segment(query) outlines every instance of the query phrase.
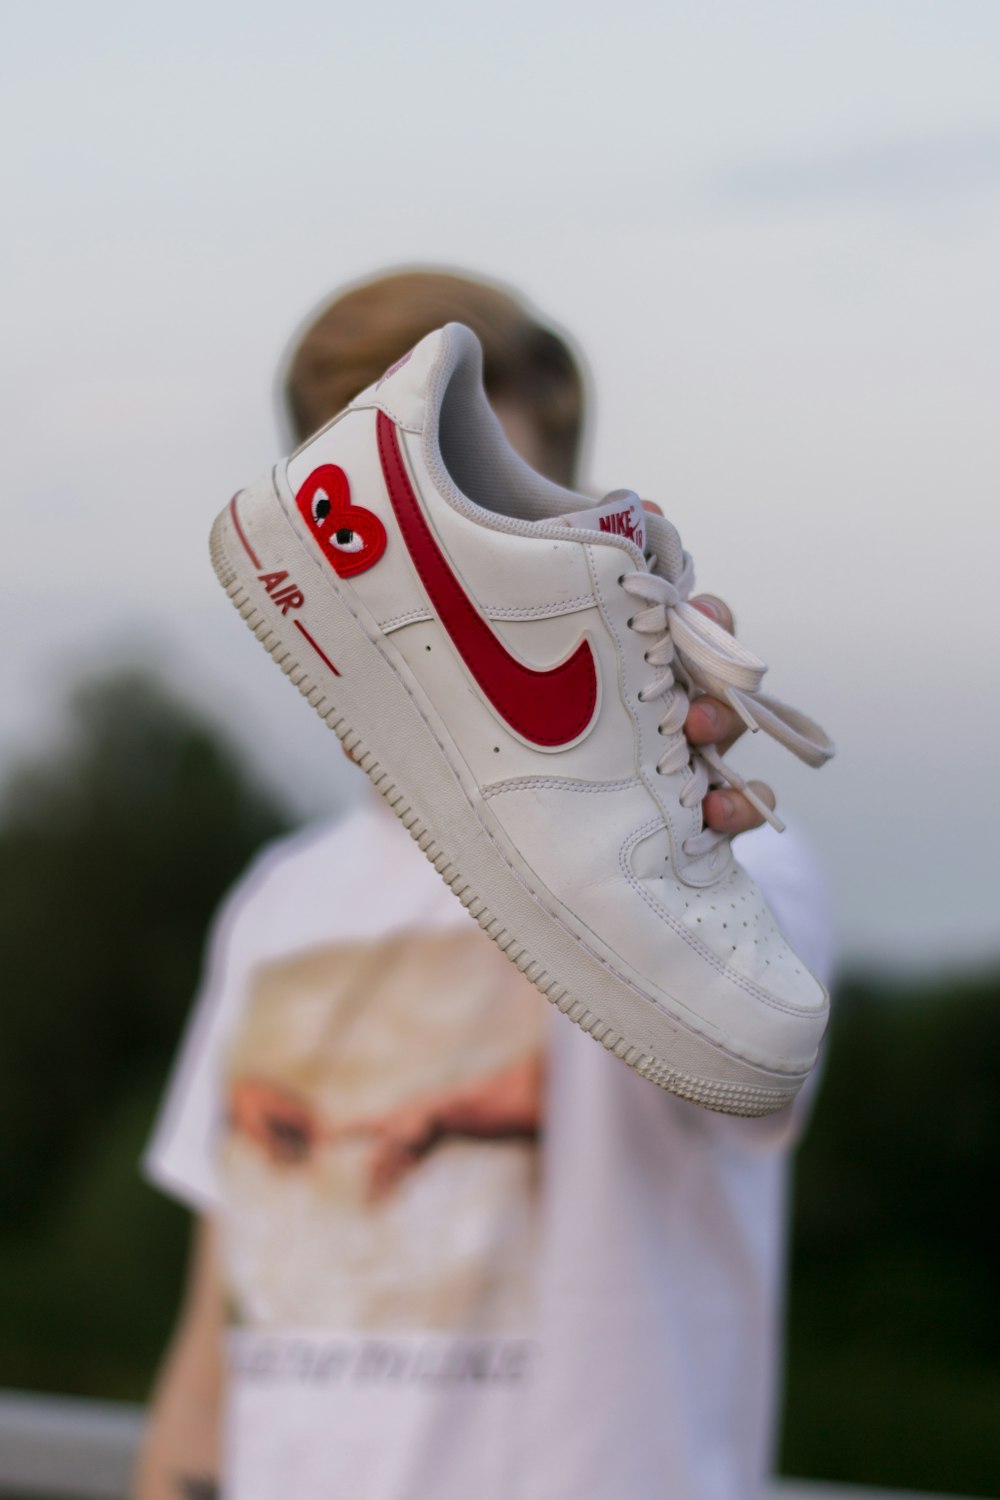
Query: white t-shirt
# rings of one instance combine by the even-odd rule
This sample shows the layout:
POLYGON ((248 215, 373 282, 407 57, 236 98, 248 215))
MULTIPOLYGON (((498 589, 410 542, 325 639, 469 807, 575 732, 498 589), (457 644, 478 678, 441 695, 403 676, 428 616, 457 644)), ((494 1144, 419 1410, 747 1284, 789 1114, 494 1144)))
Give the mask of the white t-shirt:
MULTIPOLYGON (((314 827, 267 849, 229 896, 213 932, 206 975, 145 1164, 157 1185, 220 1220, 231 1309, 223 1494, 236 1500, 748 1500, 770 1463, 776 1396, 786 1210, 786 1158, 802 1109, 751 1122, 711 1114, 652 1087, 546 1005, 470 919, 392 815, 371 799, 340 823, 314 827)), ((800 845, 765 828, 740 839, 738 852, 797 952, 823 978, 831 963, 823 885, 800 845)))

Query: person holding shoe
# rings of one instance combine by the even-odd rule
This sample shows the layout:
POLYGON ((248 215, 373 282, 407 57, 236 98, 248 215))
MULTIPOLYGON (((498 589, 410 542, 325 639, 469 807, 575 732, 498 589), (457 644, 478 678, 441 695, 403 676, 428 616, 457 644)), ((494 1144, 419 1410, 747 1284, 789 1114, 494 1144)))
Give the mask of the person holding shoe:
MULTIPOLYGON (((245 1500, 660 1500, 748 1500, 771 1464, 779 1360, 788 1160, 809 1101, 757 1120, 712 1114, 648 1084, 548 1006, 456 901, 367 781, 347 817, 314 825, 264 850, 227 898, 213 928, 204 980, 146 1159, 147 1174, 197 1215, 189 1284, 154 1396, 134 1491, 137 1500, 220 1495, 245 1500)), ((573 483, 583 421, 583 381, 568 343, 513 294, 473 277, 418 271, 379 277, 334 298, 297 338, 284 375, 287 407, 296 440, 304 440, 431 330, 453 320, 468 325, 483 343, 486 393, 512 444, 533 467, 565 486, 573 483)), ((779 838, 740 791, 714 788, 704 798, 705 825, 731 837, 789 941, 821 979, 830 972, 831 940, 822 879, 793 834, 779 838)), ((745 727, 729 704, 704 696, 691 705, 685 728, 690 745, 728 748, 745 727)), ((691 601, 730 632, 733 619, 723 602, 708 595, 691 601)))

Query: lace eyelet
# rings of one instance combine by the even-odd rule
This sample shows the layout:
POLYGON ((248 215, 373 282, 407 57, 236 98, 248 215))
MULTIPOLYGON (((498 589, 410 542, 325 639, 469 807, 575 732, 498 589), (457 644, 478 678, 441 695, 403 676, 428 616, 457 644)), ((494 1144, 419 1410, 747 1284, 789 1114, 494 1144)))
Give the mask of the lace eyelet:
POLYGON ((617 582, 618 586, 622 586, 626 575, 623 574, 618 576, 617 582))
POLYGON ((631 616, 626 622, 626 628, 631 630, 633 627, 635 616, 631 616))

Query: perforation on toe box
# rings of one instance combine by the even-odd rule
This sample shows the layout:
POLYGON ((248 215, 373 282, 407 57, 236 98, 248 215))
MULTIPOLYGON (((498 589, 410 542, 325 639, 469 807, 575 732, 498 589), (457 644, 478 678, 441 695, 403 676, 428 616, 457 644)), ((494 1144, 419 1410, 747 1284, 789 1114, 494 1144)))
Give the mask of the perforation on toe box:
POLYGON ((735 860, 724 877, 709 887, 686 887, 674 873, 665 829, 644 840, 633 850, 632 869, 651 897, 721 962, 780 1002, 800 1007, 821 1007, 825 1002, 821 987, 794 952, 779 929, 759 889, 735 860))

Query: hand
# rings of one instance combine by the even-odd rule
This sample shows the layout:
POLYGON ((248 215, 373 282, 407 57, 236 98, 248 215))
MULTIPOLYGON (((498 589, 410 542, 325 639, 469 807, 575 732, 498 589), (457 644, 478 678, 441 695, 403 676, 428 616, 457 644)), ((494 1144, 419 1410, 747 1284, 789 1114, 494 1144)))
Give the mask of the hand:
POLYGON ((425 1099, 402 1105, 379 1116, 348 1122, 336 1128, 336 1137, 341 1140, 366 1136, 372 1142, 367 1167, 367 1200, 373 1204, 386 1199, 398 1185, 429 1153, 443 1134, 434 1099, 425 1099))
MULTIPOLYGON (((691 746, 713 745, 724 755, 746 729, 743 720, 727 703, 705 694, 692 703, 685 724, 685 735, 691 746)), ((710 791, 703 801, 703 815, 706 826, 730 836, 760 826, 764 819, 742 793, 727 787, 710 791)), ((730 633, 735 633, 732 613, 724 602, 711 595, 702 595, 690 600, 691 604, 730 633)), ((776 807, 774 793, 766 784, 753 780, 749 785, 770 808, 776 807)))
POLYGON ((331 1132, 335 1138, 370 1137, 372 1147, 368 1171, 368 1196, 373 1203, 385 1198, 446 1136, 480 1139, 529 1139, 538 1134, 541 1124, 544 1081, 544 1058, 534 1051, 501 1069, 407 1102, 378 1116, 343 1122, 331 1132))
POLYGON ((261 1148, 274 1164, 288 1166, 305 1164, 324 1134, 322 1124, 308 1105, 280 1086, 258 1078, 238 1078, 231 1084, 228 1101, 230 1122, 233 1129, 243 1134, 261 1148))

